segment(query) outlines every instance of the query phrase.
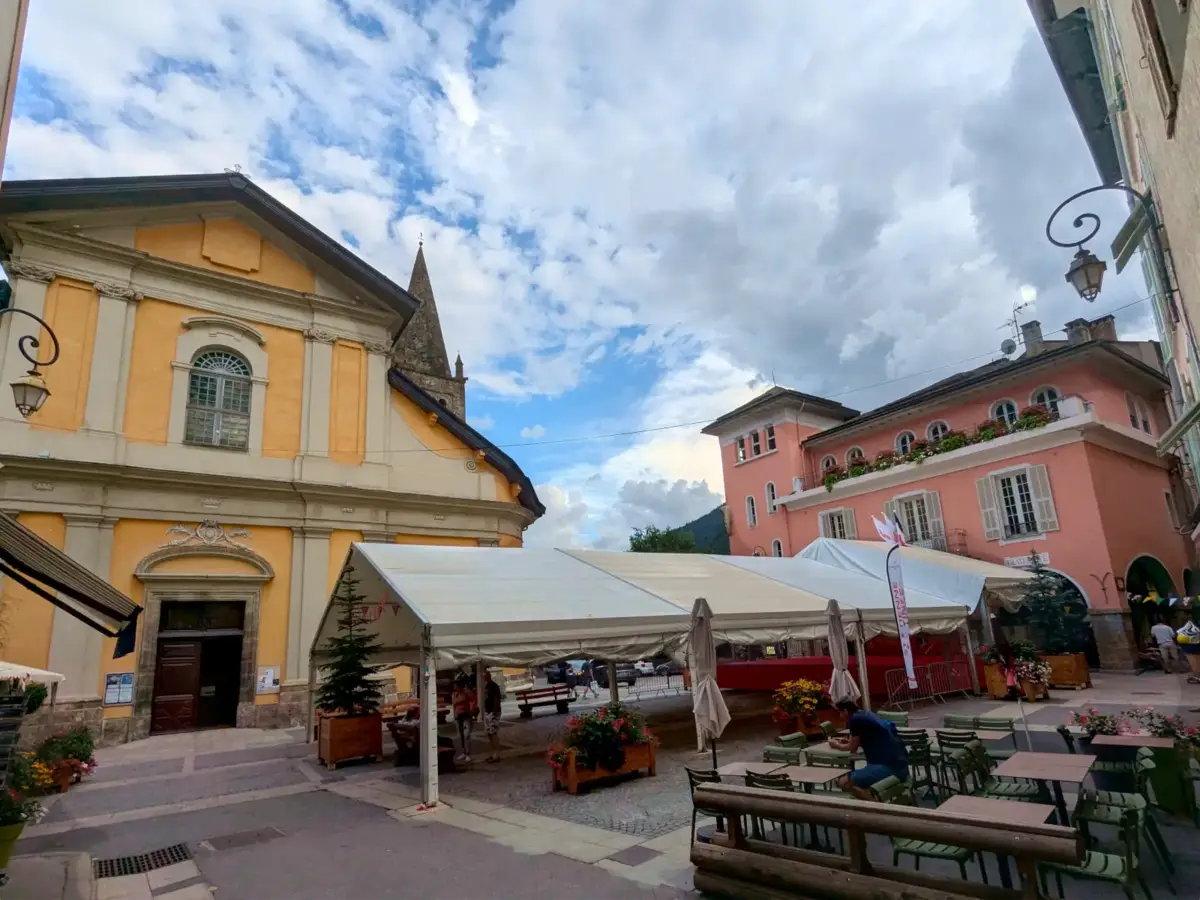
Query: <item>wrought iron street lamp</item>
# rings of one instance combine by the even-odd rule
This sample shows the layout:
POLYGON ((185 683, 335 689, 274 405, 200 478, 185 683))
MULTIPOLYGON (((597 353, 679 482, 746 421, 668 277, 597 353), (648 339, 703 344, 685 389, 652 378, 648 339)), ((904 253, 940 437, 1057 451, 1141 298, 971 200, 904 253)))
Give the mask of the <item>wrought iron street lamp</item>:
POLYGON ((1080 198, 1099 191, 1114 190, 1123 192, 1132 198, 1140 206, 1148 224, 1147 233, 1154 243, 1157 265, 1161 267, 1168 292, 1169 284, 1166 280, 1165 258, 1157 227, 1157 217, 1151 201, 1144 195, 1134 189, 1122 184, 1097 185, 1076 193, 1065 200, 1052 212, 1046 224, 1046 237, 1054 246, 1077 249, 1065 277, 1084 301, 1093 302, 1099 294, 1107 264, 1083 246, 1097 234, 1101 226, 1101 219, 1093 213, 1082 213, 1074 218, 1073 227, 1078 231, 1090 227, 1086 234, 1076 239, 1063 241, 1055 238, 1052 230, 1056 218, 1063 209, 1080 198))
POLYGON ((11 383, 15 405, 22 416, 26 418, 41 408, 50 394, 38 368, 53 364, 59 358, 60 348, 57 337, 47 323, 36 315, 27 311, 9 306, 0 309, 0 315, 17 313, 29 317, 39 324, 49 338, 52 345, 52 353, 48 360, 39 360, 33 352, 40 348, 39 336, 31 334, 20 337, 17 344, 18 351, 33 366, 26 374, 11 383))

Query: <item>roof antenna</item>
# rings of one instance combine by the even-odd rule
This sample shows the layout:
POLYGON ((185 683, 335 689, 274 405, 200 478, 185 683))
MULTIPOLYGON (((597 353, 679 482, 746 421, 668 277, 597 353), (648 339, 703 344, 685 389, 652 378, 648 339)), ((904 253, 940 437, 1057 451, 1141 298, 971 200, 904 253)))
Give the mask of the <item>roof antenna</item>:
POLYGON ((422 232, 419 233, 418 244, 419 248, 423 247, 424 237, 422 232))
POLYGON ((771 378, 773 385, 773 386, 778 387, 778 384, 776 380, 774 370, 772 370, 771 373, 771 378))
POLYGON ((240 164, 236 164, 231 168, 225 168, 224 171, 227 174, 242 174, 242 167, 240 164))
POLYGON ((1020 303, 1014 304, 1010 318, 1006 319, 1004 324, 998 327, 1002 329, 1007 328, 1012 332, 1013 337, 1004 339, 1001 343, 1000 350, 1006 356, 1012 354, 1023 340, 1018 315, 1020 311, 1030 306, 1034 305, 1036 298, 1020 303))

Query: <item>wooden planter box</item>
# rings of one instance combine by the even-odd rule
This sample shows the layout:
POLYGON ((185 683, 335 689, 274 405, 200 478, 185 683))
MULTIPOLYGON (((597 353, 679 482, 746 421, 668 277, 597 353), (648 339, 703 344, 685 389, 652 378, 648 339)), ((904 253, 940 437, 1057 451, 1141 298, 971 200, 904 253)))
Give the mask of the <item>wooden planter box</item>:
POLYGON ((371 758, 378 762, 383 759, 382 742, 383 727, 381 714, 377 713, 367 715, 351 716, 323 713, 318 722, 318 762, 333 770, 338 763, 351 759, 371 758))
POLYGON ((553 769, 553 789, 558 790, 564 787, 570 795, 578 794, 579 785, 647 769, 649 777, 656 775, 656 762, 654 741, 645 744, 627 745, 625 749, 625 762, 619 769, 612 771, 601 769, 587 769, 577 766, 575 751, 569 752, 566 764, 561 770, 553 769))
POLYGON ((1033 702, 1049 698, 1049 685, 1037 683, 1026 680, 1020 680, 1020 686, 1027 700, 1033 702))
POLYGON ((1044 658, 1051 667, 1050 686, 1064 688, 1070 687, 1078 690, 1092 687, 1090 672, 1086 657, 1082 652, 1073 654, 1049 655, 1044 658))
POLYGON ((994 663, 983 665, 986 690, 990 698, 1004 701, 1008 696, 1009 690, 1004 668, 1001 664, 994 663))

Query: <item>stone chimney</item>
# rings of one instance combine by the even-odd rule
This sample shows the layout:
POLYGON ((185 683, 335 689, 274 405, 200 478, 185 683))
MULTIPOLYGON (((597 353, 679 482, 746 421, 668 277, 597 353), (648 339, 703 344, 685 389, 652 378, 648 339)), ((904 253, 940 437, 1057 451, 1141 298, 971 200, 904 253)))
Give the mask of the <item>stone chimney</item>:
POLYGON ((1043 338, 1039 320, 1032 320, 1021 324, 1021 330, 1022 338, 1025 348, 1025 354, 1030 356, 1035 355, 1043 351, 1043 338))
POLYGON ((1114 315, 1108 315, 1092 321, 1090 324, 1090 332, 1092 340, 1118 341, 1118 339, 1114 315))
POLYGON ((1090 324, 1087 319, 1079 318, 1066 323, 1067 340, 1069 344, 1080 344, 1085 343, 1091 340, 1090 324))

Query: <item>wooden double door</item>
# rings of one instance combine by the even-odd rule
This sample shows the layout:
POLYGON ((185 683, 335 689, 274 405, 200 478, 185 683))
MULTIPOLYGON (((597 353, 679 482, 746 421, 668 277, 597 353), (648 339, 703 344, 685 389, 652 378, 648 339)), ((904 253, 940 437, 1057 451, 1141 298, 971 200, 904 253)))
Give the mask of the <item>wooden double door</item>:
POLYGON ((222 635, 159 638, 150 730, 154 733, 174 732, 235 725, 240 684, 243 635, 222 635))

